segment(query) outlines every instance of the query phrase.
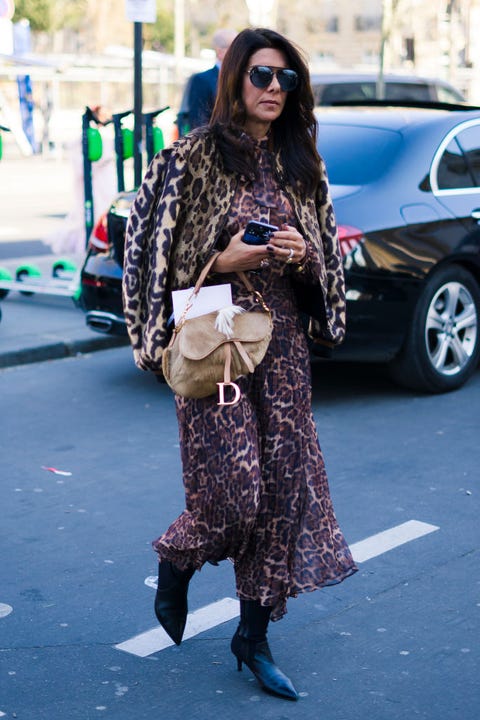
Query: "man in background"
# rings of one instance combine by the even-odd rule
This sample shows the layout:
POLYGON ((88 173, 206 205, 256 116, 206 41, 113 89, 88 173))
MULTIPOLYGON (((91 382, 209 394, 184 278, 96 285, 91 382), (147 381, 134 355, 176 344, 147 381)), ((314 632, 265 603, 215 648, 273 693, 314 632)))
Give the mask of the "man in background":
POLYGON ((223 59, 231 43, 238 33, 228 29, 219 29, 214 35, 212 41, 216 56, 216 62, 214 66, 206 71, 194 74, 190 77, 185 88, 180 110, 177 120, 180 135, 183 135, 191 129, 208 123, 215 102, 219 71, 223 59))

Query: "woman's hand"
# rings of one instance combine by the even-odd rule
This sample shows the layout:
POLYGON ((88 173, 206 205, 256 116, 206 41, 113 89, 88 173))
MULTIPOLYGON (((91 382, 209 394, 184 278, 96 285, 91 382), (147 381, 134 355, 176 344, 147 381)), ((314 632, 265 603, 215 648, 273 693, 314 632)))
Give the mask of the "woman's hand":
POLYGON ((286 224, 282 224, 279 229, 270 237, 269 246, 273 248, 272 256, 288 264, 294 263, 297 264, 302 262, 305 258, 307 249, 305 241, 297 229, 286 224))
POLYGON ((306 256, 306 242, 297 230, 291 226, 284 224, 273 233, 267 245, 250 245, 242 241, 244 229, 233 235, 226 249, 219 255, 212 268, 213 272, 224 273, 257 269, 268 266, 268 259, 276 259, 287 264, 300 263, 306 256))
POLYGON ((242 242, 244 231, 243 229, 231 237, 227 247, 217 258, 211 270, 220 273, 226 273, 249 270, 258 269, 265 265, 266 260, 272 251, 267 249, 266 245, 255 246, 242 242))

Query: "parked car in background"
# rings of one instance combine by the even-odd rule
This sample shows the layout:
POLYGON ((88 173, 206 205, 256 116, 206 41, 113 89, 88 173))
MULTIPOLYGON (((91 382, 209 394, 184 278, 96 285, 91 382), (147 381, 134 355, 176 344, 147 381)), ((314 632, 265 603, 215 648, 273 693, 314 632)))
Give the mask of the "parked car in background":
MULTIPOLYGON (((337 105, 349 101, 366 101, 378 98, 377 89, 378 73, 315 73, 310 77, 316 105, 337 105)), ((384 74, 384 99, 398 103, 407 101, 459 103, 466 101, 462 93, 449 83, 441 79, 435 78, 429 78, 413 75, 389 74, 384 74)))
POLYGON ((473 373, 478 364, 480 349, 479 317, 480 309, 480 111, 424 110, 386 107, 373 109, 343 109, 319 112, 319 147, 327 165, 339 230, 347 279, 348 319, 347 343, 337 356, 352 356, 389 363, 393 376, 406 386, 434 392, 457 388, 473 373))
POLYGON ((131 205, 135 196, 135 191, 120 192, 113 202, 108 212, 102 216, 94 228, 88 244, 86 257, 81 272, 81 294, 79 303, 86 313, 86 323, 93 330, 106 334, 127 335, 126 323, 124 319, 122 299, 122 281, 125 229, 131 205))
MULTIPOLYGON (((405 386, 427 392, 444 392, 461 386, 477 368, 480 352, 480 110, 410 109, 406 107, 323 108, 318 110, 318 146, 327 166, 338 225, 347 285, 347 333, 345 343, 333 352, 336 359, 386 362, 394 379, 405 386)), ((121 299, 121 279, 125 224, 134 193, 122 193, 108 213, 102 247, 91 245, 82 272, 82 301, 90 327, 105 332, 125 332, 121 299)))

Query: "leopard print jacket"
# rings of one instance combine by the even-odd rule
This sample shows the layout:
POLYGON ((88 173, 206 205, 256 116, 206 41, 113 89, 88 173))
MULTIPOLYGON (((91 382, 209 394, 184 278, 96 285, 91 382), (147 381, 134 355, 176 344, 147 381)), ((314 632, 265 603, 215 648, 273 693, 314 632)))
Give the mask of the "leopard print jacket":
MULTIPOLYGON (((172 311, 171 290, 191 287, 214 250, 227 218, 237 188, 237 178, 220 170, 221 164, 213 136, 206 128, 185 136, 156 155, 150 164, 133 204, 127 225, 123 281, 123 298, 125 317, 136 364, 139 368, 161 374, 162 353, 169 340, 168 322, 172 311)), ((345 330, 345 301, 343 267, 337 236, 336 224, 325 169, 322 161, 322 179, 315 195, 303 201, 285 180, 281 164, 277 157, 276 170, 295 211, 299 229, 306 241, 314 247, 320 258, 318 282, 324 302, 324 322, 310 319, 309 333, 314 341, 334 345, 343 341, 345 330)))

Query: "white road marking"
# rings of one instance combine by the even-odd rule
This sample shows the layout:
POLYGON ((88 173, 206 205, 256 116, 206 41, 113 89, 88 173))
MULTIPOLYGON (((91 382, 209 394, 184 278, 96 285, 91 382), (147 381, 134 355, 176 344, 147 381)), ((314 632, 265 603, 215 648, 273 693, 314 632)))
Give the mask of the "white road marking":
POLYGON ((0 604, 0 618, 2 618, 7 617, 12 611, 13 613, 13 607, 7 604, 1 603, 0 604))
MULTIPOLYGON (((184 636, 185 640, 218 625, 239 616, 239 600, 227 597, 197 610, 188 615, 184 636)), ((122 643, 115 645, 115 648, 141 657, 145 657, 175 644, 173 642, 161 627, 157 627, 152 630, 142 633, 122 643)))
POLYGON ((391 550, 397 547, 435 531, 439 530, 440 527, 414 520, 410 520, 402 524, 369 537, 357 543, 350 545, 350 549, 356 562, 361 563, 391 550))
MULTIPOLYGON (((350 546, 355 562, 361 563, 378 556, 395 548, 439 529, 440 527, 414 520, 412 520, 369 537, 350 546)), ((183 640, 187 639, 239 616, 239 600, 228 597, 189 613, 183 640)), ((160 626, 159 626, 152 629, 114 646, 117 649, 141 657, 146 657, 175 644, 160 626)), ((150 587, 156 589, 156 577, 150 576, 145 579, 145 584, 150 587)))

